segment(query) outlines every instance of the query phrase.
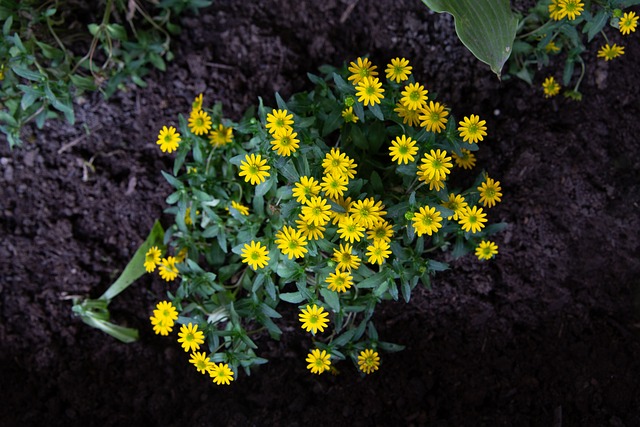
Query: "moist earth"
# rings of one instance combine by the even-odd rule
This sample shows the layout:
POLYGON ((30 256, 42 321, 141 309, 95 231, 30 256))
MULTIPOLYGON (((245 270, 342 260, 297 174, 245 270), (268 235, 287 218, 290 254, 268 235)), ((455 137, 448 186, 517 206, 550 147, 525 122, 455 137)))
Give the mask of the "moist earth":
POLYGON ((25 145, 12 151, 0 140, 0 379, 0 425, 197 426, 329 425, 486 426, 640 426, 640 215, 639 85, 640 45, 637 32, 624 38, 612 28, 606 30, 613 41, 625 44, 625 55, 610 62, 596 61, 597 42, 585 53, 587 73, 582 85, 583 101, 543 97, 540 85, 546 74, 561 78, 561 62, 538 73, 534 87, 515 79, 500 81, 456 39, 451 16, 433 14, 418 0, 327 0, 320 2, 270 0, 257 2, 217 1, 199 14, 181 17, 182 33, 172 43, 176 57, 165 73, 152 72, 144 89, 129 85, 106 101, 96 94, 76 100, 77 125, 50 120, 42 130, 27 126, 23 135, 25 145), (154 335, 147 317, 167 290, 167 283, 149 275, 140 279, 110 304, 113 322, 140 330, 140 341, 124 344, 84 324, 70 312, 73 295, 98 297, 119 274, 158 218, 167 227, 172 219, 163 212, 170 189, 159 171, 171 169, 171 156, 162 154, 155 143, 158 130, 188 112, 194 96, 203 91, 206 102, 222 102, 227 116, 235 120, 260 97, 273 106, 275 91, 285 97, 312 87, 305 74, 324 64, 341 65, 365 54, 381 67, 397 55, 410 59, 415 76, 459 117, 475 113, 487 121, 489 135, 481 144, 477 164, 502 183, 503 201, 490 211, 490 221, 510 224, 495 240, 501 250, 496 259, 482 263, 471 255, 451 262, 451 269, 436 276, 431 289, 417 288, 409 302, 383 303, 374 317, 381 339, 407 346, 402 352, 382 354, 381 370, 363 377, 349 363, 338 364, 338 375, 312 376, 304 363, 310 340, 300 331, 294 308, 280 305, 282 341, 258 340, 260 355, 270 363, 222 388, 195 371, 175 340, 154 335))

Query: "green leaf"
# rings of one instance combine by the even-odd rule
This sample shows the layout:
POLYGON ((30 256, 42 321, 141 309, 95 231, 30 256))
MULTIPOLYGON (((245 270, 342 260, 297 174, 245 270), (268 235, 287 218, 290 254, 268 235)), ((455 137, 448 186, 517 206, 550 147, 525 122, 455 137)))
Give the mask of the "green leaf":
POLYGON ((583 29, 583 33, 588 32, 588 41, 591 42, 594 37, 603 29, 608 20, 609 16, 606 10, 602 9, 590 20, 585 24, 583 29))
POLYGON ((112 299, 128 287, 132 283, 140 277, 146 272, 144 265, 145 256, 148 250, 153 246, 162 246, 164 238, 164 231, 158 220, 156 220, 147 238, 138 249, 121 274, 118 278, 105 292, 99 299, 110 301, 112 299))
POLYGON ((5 37, 9 35, 13 21, 13 17, 11 14, 6 20, 4 24, 3 25, 3 34, 5 37))
POLYGON ((337 293, 326 288, 321 288, 320 292, 326 304, 335 312, 340 312, 340 301, 339 297, 337 293))
POLYGON ((456 32, 462 43, 480 60, 489 65, 492 71, 500 78, 501 71, 511 52, 517 29, 518 20, 511 10, 509 0, 422 0, 424 4, 436 12, 446 12, 452 14, 455 19, 456 32))
POLYGON ((22 77, 28 80, 35 81, 39 81, 44 78, 46 78, 46 77, 39 73, 28 69, 24 67, 20 66, 14 66, 13 68, 12 66, 12 71, 22 77))
POLYGON ((375 288, 379 286, 387 280, 387 277, 383 274, 377 273, 366 279, 357 284, 356 287, 360 289, 375 288))
POLYGON ((305 299, 303 295, 299 292, 292 292, 290 293, 281 293, 279 296, 282 301, 288 302, 294 304, 298 304, 303 301, 305 299))

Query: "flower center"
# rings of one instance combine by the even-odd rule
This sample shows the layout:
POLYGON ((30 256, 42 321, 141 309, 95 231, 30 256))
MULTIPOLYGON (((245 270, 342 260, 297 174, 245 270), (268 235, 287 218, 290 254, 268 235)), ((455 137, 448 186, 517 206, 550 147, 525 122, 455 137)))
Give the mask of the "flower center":
POLYGON ((256 260, 258 260, 259 256, 259 253, 257 252, 253 252, 251 255, 251 259, 256 260))
POLYGON ((249 173, 253 175, 257 174, 259 170, 258 169, 255 165, 251 165, 249 168, 249 173))
POLYGON ((172 141, 172 136, 168 134, 164 137, 164 141, 168 143, 172 141))
POLYGON ((316 315, 311 315, 309 319, 309 323, 314 324, 318 323, 318 316, 316 315))
POLYGON ((410 100, 415 102, 420 100, 420 94, 418 91, 414 91, 410 93, 409 98, 410 100))
POLYGON ((202 118, 197 118, 196 121, 196 126, 199 126, 200 127, 204 125, 204 122, 202 118))

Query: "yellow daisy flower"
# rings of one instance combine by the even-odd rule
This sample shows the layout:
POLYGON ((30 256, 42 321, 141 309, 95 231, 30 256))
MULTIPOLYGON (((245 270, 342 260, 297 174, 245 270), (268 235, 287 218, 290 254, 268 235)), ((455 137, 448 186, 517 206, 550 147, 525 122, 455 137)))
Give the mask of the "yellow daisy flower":
POLYGON ((270 134, 274 135, 275 134, 282 131, 292 129, 293 122, 293 115, 289 114, 287 110, 273 109, 272 112, 267 115, 266 120, 267 122, 266 127, 270 134))
POLYGON ((275 242, 283 254, 288 256, 288 259, 304 257, 304 254, 308 252, 306 248, 307 242, 306 238, 297 230, 289 226, 284 226, 283 229, 278 231, 275 236, 276 238, 275 242))
POLYGON ((359 83, 365 78, 371 77, 375 77, 379 74, 376 70, 377 66, 373 65, 368 58, 363 58, 358 57, 356 62, 351 62, 348 70, 353 74, 347 78, 355 85, 359 83))
POLYGON ((463 120, 459 122, 460 127, 458 127, 458 131, 460 132, 460 136, 464 142, 468 142, 470 144, 483 140, 483 137, 487 135, 486 130, 486 120, 480 120, 479 116, 473 114, 469 117, 464 117, 463 120))
POLYGON ((407 164, 415 160, 414 156, 416 155, 418 151, 417 142, 411 138, 404 135, 401 135, 391 142, 391 147, 389 147, 390 156, 392 161, 397 161, 398 164, 407 164))
POLYGON ((597 56, 603 58, 606 62, 613 59, 624 54, 624 46, 618 46, 614 42, 613 46, 606 44, 599 49, 597 56))
POLYGON ((488 260, 492 258, 498 254, 498 246, 494 242, 482 240, 476 248, 475 255, 481 260, 488 260))
POLYGON ((458 223, 461 225, 463 230, 467 232, 476 233, 482 230, 485 226, 484 222, 487 222, 486 213, 483 213, 483 209, 475 206, 471 208, 467 206, 459 215, 458 223))
POLYGON ((496 203, 501 201, 501 197, 502 195, 501 191, 500 182, 487 177, 485 182, 484 182, 477 188, 480 193, 480 202, 486 207, 493 207, 496 203))
POLYGON ((230 127, 226 127, 219 123, 218 127, 213 129, 209 134, 208 138, 211 145, 215 146, 219 146, 227 144, 231 142, 233 137, 233 129, 230 127))
POLYGON ((171 126, 172 127, 163 126, 162 130, 160 131, 158 136, 157 143, 160 147, 161 151, 171 153, 177 150, 178 146, 181 141, 180 134, 177 132, 175 127, 171 126))
POLYGON ((325 350, 313 349, 308 355, 305 362, 308 362, 307 368, 314 374, 321 374, 326 371, 330 369, 331 362, 330 361, 330 354, 325 350))
POLYGON ((202 110, 198 110, 191 113, 188 121, 188 126, 191 132, 197 135, 203 135, 208 133, 212 126, 212 122, 211 118, 208 113, 202 110))
POLYGON ((359 369, 366 374, 369 374, 379 369, 380 361, 379 354, 372 349, 366 349, 360 352, 358 356, 358 361, 359 369))
POLYGON ((254 185, 264 182, 270 175, 267 171, 271 168, 266 164, 267 160, 262 158, 261 154, 247 154, 244 161, 241 162, 239 176, 245 176, 245 182, 249 182, 254 185))
POLYGON ((318 196, 321 189, 319 183, 314 177, 300 176, 300 182, 295 183, 292 193, 298 203, 306 203, 312 197, 318 196))
POLYGON ((361 261, 359 257, 353 253, 352 245, 348 244, 344 244, 340 243, 339 248, 333 250, 333 259, 337 264, 337 269, 341 271, 351 271, 351 269, 357 269, 359 266, 361 261))
POLYGON ((387 65, 386 71, 386 78, 391 81, 395 81, 397 83, 407 80, 410 74, 411 74, 412 66, 409 65, 409 61, 404 58, 396 58, 391 60, 390 64, 387 65))
POLYGON ((380 265, 384 263, 385 259, 387 259, 391 253, 389 244, 382 240, 375 240, 371 245, 367 246, 367 250, 366 254, 368 258, 368 262, 372 264, 378 264, 380 265))
POLYGON ((161 261, 161 256, 162 254, 160 250, 157 246, 153 246, 146 252, 145 257, 144 266, 146 271, 150 273, 154 271, 157 265, 159 265, 161 261))
POLYGON ((561 87, 560 86, 555 80, 553 76, 548 76, 545 80, 542 85, 544 94, 546 98, 551 97, 557 95, 560 91, 561 87))
POLYGON ((307 332, 311 332, 314 336, 318 330, 322 333, 329 322, 328 318, 329 313, 325 311, 323 307, 319 307, 314 303, 313 306, 307 305, 306 308, 302 309, 299 315, 299 320, 302 324, 301 327, 307 332))
POLYGON ((178 341, 186 352, 190 352, 192 351, 199 350, 200 345, 204 343, 204 333, 198 330, 198 325, 193 325, 191 322, 187 325, 182 325, 180 329, 178 341))
POLYGON ((247 264, 254 270, 265 267, 270 259, 268 255, 268 249, 259 242, 256 242, 252 240, 249 244, 245 244, 241 252, 242 262, 247 264))
POLYGON ((219 363, 217 366, 214 362, 212 367, 209 371, 209 374, 215 384, 220 385, 230 385, 231 381, 233 381, 234 372, 231 369, 228 364, 219 363))
POLYGON ((342 271, 337 269, 335 272, 330 274, 326 281, 329 290, 335 292, 341 293, 346 292, 347 289, 351 288, 353 279, 352 275, 347 271, 342 271))
POLYGON ((458 167, 462 167, 464 169, 471 169, 475 166, 476 158, 474 154, 469 150, 465 149, 461 149, 461 156, 459 156, 455 153, 452 154, 453 159, 458 167))
POLYGON ((418 110, 422 108, 426 105, 427 99, 428 90, 425 89, 424 86, 418 83, 411 83, 404 88, 406 89, 401 92, 401 103, 406 107, 411 110, 418 110))
POLYGON ((625 14, 620 18, 618 23, 620 32, 624 35, 628 35, 629 34, 636 31, 637 24, 639 17, 635 14, 636 13, 632 11, 625 14))
POLYGON ((372 77, 364 77, 357 85, 356 96, 358 97, 358 101, 362 102, 365 106, 377 104, 380 104, 382 99, 384 98, 382 84, 378 78, 372 77))
POLYGON ((420 207, 418 212, 415 213, 412 218, 412 223, 416 233, 419 236, 426 234, 430 236, 434 233, 437 233, 442 226, 442 218, 440 213, 433 207, 425 206, 427 207, 420 207))
POLYGON ((445 106, 437 102, 430 101, 420 112, 419 118, 421 122, 420 125, 425 128, 429 132, 439 133, 446 128, 445 124, 449 121, 446 117, 450 113, 445 110, 445 106))

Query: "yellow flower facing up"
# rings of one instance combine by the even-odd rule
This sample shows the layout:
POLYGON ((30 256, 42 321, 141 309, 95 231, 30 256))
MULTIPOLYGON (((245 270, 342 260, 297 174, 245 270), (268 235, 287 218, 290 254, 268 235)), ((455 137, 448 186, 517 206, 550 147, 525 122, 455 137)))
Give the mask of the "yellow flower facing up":
POLYGON ((425 128, 429 132, 439 133, 446 128, 446 124, 448 121, 447 117, 449 114, 444 105, 437 102, 429 101, 429 104, 422 109, 419 118, 421 127, 425 128))
POLYGON ((330 361, 330 354, 325 350, 313 349, 308 355, 305 362, 308 362, 307 368, 314 374, 321 374, 326 371, 330 369, 331 362, 330 361))
POLYGON ((220 146, 225 145, 231 143, 233 136, 233 129, 230 127, 226 127, 220 124, 210 132, 208 137, 211 145, 216 146, 220 146))
POLYGON ((280 132, 288 130, 292 130, 293 120, 293 115, 289 114, 287 110, 273 109, 271 113, 267 115, 266 120, 267 122, 266 127, 270 134, 274 135, 280 132))
POLYGON ((469 205, 466 201, 461 195, 457 195, 450 192, 448 200, 442 203, 442 206, 449 209, 454 211, 453 215, 447 217, 448 220, 452 220, 458 221, 460 213, 464 211, 464 209, 469 205))
POLYGON ((365 227, 361 225, 351 216, 347 216, 340 221, 338 225, 338 233, 340 237, 350 243, 357 241, 359 242, 364 236, 365 227))
POLYGON ((422 170, 419 168, 417 173, 419 181, 423 181, 429 185, 429 191, 439 191, 445 188, 445 182, 441 180, 438 180, 434 178, 429 178, 426 170, 422 170))
POLYGON ((347 289, 351 288, 353 282, 353 278, 349 272, 347 271, 336 270, 335 272, 330 274, 326 280, 326 282, 330 291, 341 293, 346 292, 347 289))
POLYGON ((366 254, 368 258, 368 262, 371 264, 377 264, 382 265, 389 256, 391 254, 390 245, 386 242, 382 240, 375 240, 371 245, 367 246, 367 250, 366 254))
POLYGON ((387 66, 386 71, 386 78, 390 81, 395 81, 397 84, 408 79, 410 74, 411 74, 412 66, 409 65, 409 61, 404 58, 394 58, 387 66))
POLYGON ((422 159, 419 169, 427 179, 431 180, 444 181, 450 172, 450 168, 453 167, 452 159, 448 156, 446 151, 439 149, 435 150, 431 149, 429 153, 425 153, 422 159))
POLYGON ((366 349, 360 352, 358 356, 358 361, 359 369, 366 374, 369 374, 379 369, 380 361, 379 354, 372 349, 366 349))
POLYGON ((333 250, 333 259, 337 264, 337 269, 341 271, 350 271, 353 269, 357 269, 360 265, 361 261, 359 257, 353 253, 352 245, 348 244, 344 244, 340 243, 339 248, 333 250))
POLYGON ((639 17, 635 14, 636 13, 632 11, 625 14, 620 18, 618 23, 620 32, 624 35, 627 35, 631 33, 636 31, 636 29, 639 17))
POLYGON ((297 230, 289 226, 284 226, 283 229, 278 231, 275 236, 276 238, 275 242, 283 254, 288 256, 288 259, 305 257, 303 255, 309 251, 306 248, 307 242, 306 238, 297 230))
POLYGON ((295 183, 292 193, 295 198, 297 202, 305 204, 309 200, 313 197, 317 196, 321 190, 319 183, 315 178, 306 176, 301 176, 299 182, 295 183))
POLYGON ((204 333, 198 330, 198 325, 193 325, 191 322, 187 325, 182 325, 178 334, 179 338, 178 341, 181 345, 185 352, 189 352, 199 350, 200 345, 204 343, 204 333))
POLYGON ((486 207, 493 207, 497 203, 501 201, 501 197, 502 195, 501 191, 500 182, 487 177, 485 182, 484 182, 477 188, 480 193, 480 202, 486 207))
POLYGON ((498 246, 494 242, 482 240, 476 248, 475 255, 481 260, 488 260, 492 258, 498 254, 498 246))
POLYGON ((166 336, 171 332, 173 327, 174 323, 173 321, 169 321, 165 319, 156 317, 157 316, 151 316, 150 319, 155 334, 166 336))
POLYGON ((465 149, 461 149, 461 154, 459 157, 456 153, 452 153, 453 159, 458 167, 462 167, 464 169, 471 169, 475 166, 476 162, 476 158, 474 154, 469 150, 465 149))
POLYGON ((411 110, 418 110, 422 108, 426 105, 427 99, 428 90, 425 89, 424 86, 418 83, 409 83, 401 93, 401 103, 406 107, 411 110))
POLYGON ((249 182, 253 185, 259 184, 265 181, 270 175, 267 171, 271 168, 266 164, 267 160, 262 158, 261 154, 247 154, 244 161, 241 162, 239 176, 244 176, 245 182, 249 182))
POLYGON ((339 148, 334 147, 325 156, 322 163, 322 167, 324 168, 325 174, 348 175, 348 170, 350 166, 350 160, 346 154, 341 152, 339 148))
POLYGON ((303 309, 299 315, 299 321, 302 323, 301 327, 307 332, 311 332, 314 336, 318 331, 323 332, 329 321, 327 318, 329 313, 325 311, 323 307, 318 307, 315 303, 312 306, 308 305, 303 309))
POLYGON ((355 62, 351 62, 348 70, 353 74, 347 78, 355 85, 359 83, 365 78, 371 77, 375 77, 379 74, 376 70, 377 66, 373 65, 368 58, 364 58, 359 57, 355 62))
POLYGON ((301 218, 305 221, 318 226, 323 226, 329 223, 331 206, 328 204, 327 200, 319 196, 315 197, 313 196, 301 210, 301 218))
POLYGON ((330 213, 332 224, 337 225, 343 220, 349 216, 348 213, 353 203, 351 197, 345 198, 341 197, 339 198, 331 200, 336 204, 342 208, 342 210, 331 210, 330 213))
POLYGON ((196 367, 197 371, 203 374, 207 373, 211 370, 214 365, 207 356, 205 352, 194 351, 191 355, 189 362, 193 364, 196 367))
POLYGON ((584 3, 579 0, 558 0, 558 6, 560 17, 560 19, 567 17, 568 20, 575 20, 577 16, 581 15, 584 8, 584 3))
POLYGON ((382 219, 380 219, 374 223, 374 224, 367 232, 367 238, 374 241, 377 240, 381 240, 390 243, 393 232, 392 225, 382 219))
POLYGON ((420 123, 419 116, 419 110, 413 110, 409 109, 400 102, 399 101, 394 109, 398 116, 403 119, 403 124, 407 124, 410 126, 416 126, 420 123))
POLYGON ((624 54, 624 46, 619 46, 614 43, 612 47, 608 43, 601 47, 601 48, 598 52, 597 56, 603 58, 606 62, 613 59, 624 54))
POLYGON ((425 206, 427 207, 420 207, 418 212, 415 213, 412 218, 412 223, 416 233, 419 236, 426 234, 430 236, 434 233, 437 233, 442 226, 442 218, 440 213, 433 207, 425 206))
POLYGON ((404 135, 401 135, 391 142, 391 146, 389 149, 391 160, 400 164, 408 164, 409 162, 413 162, 418 151, 417 142, 411 138, 404 135))
POLYGON ((202 110, 192 111, 188 121, 188 126, 191 132, 197 135, 203 135, 208 133, 212 126, 212 122, 211 118, 208 113, 202 110))
POLYGON ((358 97, 358 101, 363 102, 364 106, 379 104, 384 97, 384 89, 381 87, 382 85, 378 78, 372 77, 364 77, 357 85, 356 96, 358 97))
POLYGON ((467 232, 476 233, 482 230, 485 226, 484 222, 487 222, 486 215, 483 211, 483 209, 476 206, 471 208, 467 206, 459 215, 458 223, 462 226, 462 229, 467 232))
POLYGON ((160 250, 157 246, 153 246, 146 252, 145 257, 144 266, 146 271, 150 273, 154 271, 156 267, 160 264, 161 260, 161 256, 162 254, 160 250))
POLYGON ((308 240, 319 240, 323 238, 326 227, 313 224, 302 219, 296 220, 297 230, 308 240))
POLYGON ((231 369, 228 364, 218 363, 217 366, 214 362, 213 365, 209 371, 209 374, 213 382, 217 385, 229 385, 234 379, 234 373, 231 369))
POLYGON ((231 205, 230 207, 238 211, 238 213, 239 213, 244 216, 248 216, 249 214, 249 208, 246 206, 242 204, 235 201, 231 201, 231 205))
POLYGON ((470 144, 478 142, 483 140, 483 137, 487 135, 486 130, 486 120, 480 120, 479 116, 473 114, 469 117, 464 117, 462 121, 459 122, 460 127, 458 127, 458 131, 460 132, 460 136, 464 142, 468 142, 470 144))
POLYGON ((177 133, 176 128, 172 126, 171 127, 163 126, 162 130, 160 131, 158 136, 157 143, 160 147, 161 151, 164 152, 171 153, 177 150, 181 141, 180 133, 177 133))
POLYGON ((171 281, 177 278, 179 272, 176 266, 177 260, 175 257, 170 256, 166 258, 163 258, 160 263, 159 272, 160 277, 166 281, 171 281))
POLYGON ((358 116, 354 113, 352 105, 342 111, 341 115, 346 123, 355 123, 359 120, 358 116))
POLYGON ((553 76, 548 76, 545 80, 542 85, 544 94, 546 98, 555 96, 556 95, 560 92, 561 87, 560 86, 555 80, 553 76))
POLYGON ((268 255, 268 249, 259 242, 256 242, 252 240, 249 244, 245 244, 241 252, 242 262, 246 263, 254 270, 265 267, 270 259, 268 255))
POLYGON ((277 152, 278 155, 285 156, 289 156, 296 151, 299 147, 299 141, 297 138, 297 133, 293 131, 292 127, 284 130, 279 131, 274 134, 274 138, 271 142, 272 150, 277 152))
POLYGON ((154 317, 170 322, 172 326, 178 317, 178 313, 176 309, 171 302, 165 301, 161 301, 156 305, 156 309, 153 312, 154 317))
POLYGON ((380 201, 376 202, 372 196, 363 200, 355 201, 351 206, 349 210, 349 214, 355 221, 355 222, 368 229, 370 228, 387 213, 384 209, 385 207, 380 201))
POLYGON ((324 193, 327 198, 336 199, 343 196, 345 191, 347 191, 348 179, 347 175, 328 174, 323 177, 322 180, 321 188, 324 193))

